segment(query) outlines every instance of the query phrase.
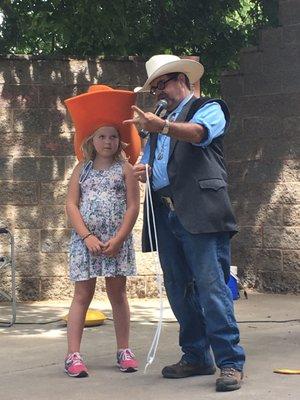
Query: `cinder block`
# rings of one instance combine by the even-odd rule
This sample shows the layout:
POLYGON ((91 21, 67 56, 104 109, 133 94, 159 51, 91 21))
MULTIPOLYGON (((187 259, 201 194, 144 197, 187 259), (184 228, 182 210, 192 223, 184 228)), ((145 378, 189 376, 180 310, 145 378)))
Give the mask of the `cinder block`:
POLYGON ((286 182, 299 182, 300 180, 300 166, 298 160, 294 159, 296 160, 286 160, 282 161, 282 180, 286 182))
POLYGON ((40 206, 39 209, 40 227, 43 228, 67 228, 67 223, 66 219, 65 206, 63 205, 49 205, 45 206, 40 206))
POLYGON ((238 235, 234 235, 236 236, 232 240, 236 242, 236 246, 240 247, 253 248, 261 248, 262 246, 262 228, 258 226, 253 226, 249 227, 244 226, 240 227, 238 235))
POLYGON ((16 229, 15 228, 14 233, 16 248, 16 252, 19 253, 27 252, 30 253, 38 252, 40 247, 40 245, 39 230, 35 229, 16 229))
POLYGON ((283 184, 279 183, 265 183, 262 190, 262 184, 248 184, 232 183, 229 188, 230 195, 231 199, 235 202, 239 201, 247 203, 257 203, 259 202, 264 205, 272 203, 281 204, 289 204, 287 205, 296 204, 299 202, 300 190, 300 184, 296 183, 287 183, 283 184))
POLYGON ((40 156, 39 150, 40 144, 40 135, 36 134, 33 131, 31 134, 25 133, 19 133, 15 132, 11 133, 1 132, 1 138, 0 155, 1 157, 12 156, 18 156, 16 157, 25 156, 40 156))
POLYGON ((63 158, 45 157, 21 157, 19 158, 14 158, 13 175, 15 181, 55 181, 64 179, 65 167, 63 158))
POLYGON ((13 170, 13 162, 12 157, 7 157, 5 158, 0 158, 0 180, 11 180, 13 176, 12 172, 13 170))
POLYGON ((282 76, 282 92, 285 93, 299 93, 300 91, 300 80, 299 71, 291 71, 288 73, 283 73, 282 76))
POLYGON ((225 100, 225 101, 229 98, 234 98, 239 97, 244 95, 244 75, 240 73, 236 72, 236 73, 229 74, 223 73, 221 79, 221 90, 222 96, 225 100))
POLYGON ((263 230, 263 243, 264 247, 268 248, 279 249, 288 249, 295 250, 299 249, 300 235, 300 228, 294 227, 274 227, 266 226, 263 230))
POLYGON ((300 117, 298 116, 291 116, 293 117, 289 117, 283 118, 283 121, 282 134, 284 138, 296 137, 296 138, 300 136, 300 117))
POLYGON ((238 265, 238 271, 253 271, 257 277, 258 271, 265 271, 276 272, 282 271, 282 254, 281 250, 267 250, 255 248, 250 248, 245 246, 241 246, 238 241, 233 247, 233 257, 234 265, 238 265))
POLYGON ((281 117, 277 115, 278 116, 269 117, 268 115, 264 115, 259 117, 250 117, 252 118, 246 117, 243 121, 243 138, 248 139, 252 139, 252 141, 260 141, 266 138, 270 140, 275 137, 282 137, 283 133, 283 127, 284 123, 281 117))
POLYGON ((244 79, 244 94, 247 95, 272 94, 273 93, 281 93, 282 83, 282 73, 277 71, 278 72, 269 73, 247 74, 244 79))
POLYGON ((262 52, 256 48, 244 48, 240 53, 240 69, 245 75, 250 74, 261 73, 262 71, 262 52))
POLYGON ((76 96, 83 93, 86 93, 90 85, 88 82, 87 84, 83 85, 76 85, 72 84, 66 85, 44 85, 39 87, 39 106, 40 108, 64 110, 65 106, 64 100, 65 100, 71 97, 76 96))
POLYGON ((37 189, 37 183, 29 182, 0 182, 0 204, 5 205, 5 204, 18 205, 28 205, 32 204, 33 205, 37 204, 38 200, 37 189))
POLYGON ((268 271, 259 271, 259 272, 256 279, 256 286, 255 284, 256 289, 263 291, 269 292, 280 293, 284 292, 283 287, 282 276, 282 272, 268 271))
POLYGON ((146 75, 145 63, 143 62, 135 61, 126 57, 121 57, 120 59, 112 58, 111 60, 107 59, 101 60, 95 69, 94 74, 93 72, 94 79, 101 79, 101 82, 108 84, 114 87, 119 87, 125 89, 129 86, 134 87, 143 85, 147 78, 146 75), (97 74, 97 69, 102 68, 101 69, 101 77, 97 74))
POLYGON ((41 251, 45 253, 66 253, 68 252, 70 237, 70 229, 42 229, 41 232, 41 251))
POLYGON ((43 135, 41 138, 40 150, 40 154, 44 156, 71 156, 74 154, 73 139, 73 135, 71 134, 67 135, 43 135))
POLYGON ((59 300, 68 299, 72 298, 74 290, 74 286, 72 282, 66 277, 63 275, 59 277, 42 277, 40 280, 41 285, 40 294, 40 300, 59 300))
POLYGON ((242 98, 239 104, 236 109, 240 114, 236 114, 245 118, 254 117, 262 117, 267 116, 270 118, 278 117, 279 114, 282 118, 295 116, 299 116, 300 112, 300 93, 294 93, 292 94, 273 94, 261 96, 249 96, 242 98))
POLYGON ((52 134, 56 134, 63 132, 68 131, 68 125, 66 117, 66 110, 64 109, 59 110, 53 109, 45 109, 37 108, 35 109, 24 109, 26 110, 18 109, 14 110, 13 117, 13 127, 14 131, 19 132, 33 132, 41 134, 44 133, 52 134))
POLYGON ((68 62, 66 73, 66 80, 68 85, 72 84, 89 85, 98 83, 103 82, 102 77, 103 72, 102 69, 101 64, 94 60, 77 60, 73 59, 68 62))
POLYGON ((292 226, 299 227, 300 225, 300 206, 299 204, 295 204, 291 206, 284 206, 283 209, 283 222, 285 226, 292 226))
MULTIPOLYGON (((70 178, 76 165, 78 164, 78 162, 77 158, 73 155, 71 156, 69 156, 65 157, 65 181, 69 181, 70 178)), ((72 155, 74 152, 73 150, 73 152, 72 155)))
POLYGON ((264 225, 281 226, 283 225, 283 216, 282 205, 274 204, 263 204, 259 203, 253 204, 245 203, 241 201, 237 201, 237 202, 233 204, 235 213, 239 226, 260 226, 264 225))
POLYGON ((1 96, 0 101, 2 105, 15 109, 18 108, 23 108, 38 107, 38 87, 33 85, 22 85, 24 84, 13 85, 3 84, 1 88, 1 96))
POLYGON ((13 222, 16 229, 36 229, 41 228, 41 219, 40 214, 41 214, 39 206, 27 206, 21 205, 23 206, 8 206, 9 208, 8 214, 9 218, 13 222))
POLYGON ((21 253, 17 253, 15 258, 16 264, 16 269, 19 276, 24 276, 31 277, 29 276, 42 277, 55 277, 68 276, 68 258, 67 254, 63 253, 52 253, 50 257, 49 254, 37 252, 23 252, 21 253))
POLYGON ((147 253, 143 253, 140 251, 136 249, 136 259, 138 275, 141 276, 151 276, 156 274, 156 263, 158 263, 159 270, 160 270, 160 266, 157 254, 156 252, 147 253))
POLYGON ((11 62, 9 59, 5 58, 1 58, 0 63, 0 84, 4 84, 15 83, 13 80, 12 73, 11 62))
POLYGON ((287 26, 283 27, 282 37, 283 41, 283 45, 287 47, 299 47, 300 43, 300 24, 295 25, 287 26))
POLYGON ((265 28, 260 31, 260 33, 259 48, 263 50, 267 48, 275 48, 273 47, 281 48, 283 44, 283 28, 281 27, 273 28, 275 27, 271 27, 269 28, 265 28))
POLYGON ((1 135, 4 133, 13 131, 12 130, 12 110, 9 108, 0 108, 0 129, 1 135))
POLYGON ((287 272, 288 273, 296 273, 298 274, 300 280, 300 251, 298 250, 296 251, 283 251, 283 271, 287 272))
POLYGON ((133 233, 134 247, 136 251, 141 251, 141 242, 142 230, 136 227, 135 226, 133 233))
POLYGON ((58 183, 56 182, 45 183, 41 183, 41 197, 40 204, 45 205, 49 204, 56 205, 65 205, 66 201, 66 195, 68 186, 68 182, 64 181, 58 183))
POLYGON ((300 286, 299 281, 300 283, 299 275, 298 273, 286 272, 275 273, 273 272, 261 272, 257 280, 257 287, 259 290, 270 291, 274 293, 296 293, 300 291, 300 286))
POLYGON ((146 297, 146 281, 145 277, 130 277, 127 282, 127 293, 129 298, 142 298, 146 297))
POLYGON ((298 0, 281 0, 279 3, 279 19, 282 25, 284 26, 295 25, 300 23, 300 4, 298 0))
POLYGON ((33 57, 20 57, 12 60, 10 66, 11 66, 11 70, 10 74, 11 78, 11 83, 26 84, 42 84, 61 85, 65 83, 66 77, 65 78, 67 61, 60 60, 42 59, 37 59, 33 57))
POLYGON ((18 301, 33 301, 40 300, 40 279, 35 277, 27 277, 23 276, 25 277, 18 277, 16 284, 16 289, 17 293, 18 301))

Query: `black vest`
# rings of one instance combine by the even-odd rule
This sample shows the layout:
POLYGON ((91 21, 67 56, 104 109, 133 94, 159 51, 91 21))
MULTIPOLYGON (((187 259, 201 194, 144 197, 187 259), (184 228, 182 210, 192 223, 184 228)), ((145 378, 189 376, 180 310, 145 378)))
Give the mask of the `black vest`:
MULTIPOLYGON (((219 103, 225 116, 226 122, 224 134, 213 140, 209 146, 203 148, 184 141, 171 138, 170 143, 169 159, 167 169, 170 184, 171 194, 177 216, 186 230, 193 234, 223 232, 228 231, 233 235, 238 231, 227 190, 227 175, 223 152, 222 138, 229 126, 230 118, 228 107, 224 101, 217 99, 202 98, 197 99, 193 97, 185 106, 175 122, 189 121, 198 110, 208 103, 213 102, 219 103)), ((143 252, 150 251, 146 213, 144 208, 144 219, 142 245, 143 252)), ((153 164, 157 138, 157 134, 150 134, 150 154, 149 165, 153 164)))

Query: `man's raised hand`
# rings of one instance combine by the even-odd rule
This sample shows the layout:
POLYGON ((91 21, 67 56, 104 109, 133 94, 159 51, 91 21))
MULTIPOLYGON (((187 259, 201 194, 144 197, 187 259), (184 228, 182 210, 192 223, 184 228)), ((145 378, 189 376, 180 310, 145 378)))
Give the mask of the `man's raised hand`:
POLYGON ((150 132, 159 132, 163 129, 165 122, 164 120, 157 116, 153 113, 149 112, 145 112, 136 106, 132 106, 132 108, 135 112, 136 114, 134 118, 123 121, 123 124, 127 124, 134 123, 138 129, 142 129, 146 130, 150 132))

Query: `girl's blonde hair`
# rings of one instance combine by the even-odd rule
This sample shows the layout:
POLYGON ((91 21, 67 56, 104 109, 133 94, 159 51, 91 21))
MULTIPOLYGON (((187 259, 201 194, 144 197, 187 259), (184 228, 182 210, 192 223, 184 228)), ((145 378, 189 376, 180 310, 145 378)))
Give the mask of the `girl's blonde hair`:
MULTIPOLYGON (((91 160, 93 161, 95 158, 97 153, 94 146, 92 141, 94 136, 95 136, 99 128, 83 142, 81 147, 83 154, 85 163, 91 160)), ((117 151, 114 156, 114 161, 127 161, 128 159, 124 150, 129 145, 126 143, 121 141, 119 131, 114 127, 118 133, 119 137, 119 143, 117 151)))

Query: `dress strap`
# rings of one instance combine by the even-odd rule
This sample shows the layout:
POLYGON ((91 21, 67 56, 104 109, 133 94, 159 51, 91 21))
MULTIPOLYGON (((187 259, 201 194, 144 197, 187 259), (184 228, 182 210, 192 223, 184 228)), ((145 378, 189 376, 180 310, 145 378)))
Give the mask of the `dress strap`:
POLYGON ((93 166, 93 162, 91 159, 89 162, 84 165, 81 171, 79 179, 79 184, 82 184, 84 182, 93 166))

